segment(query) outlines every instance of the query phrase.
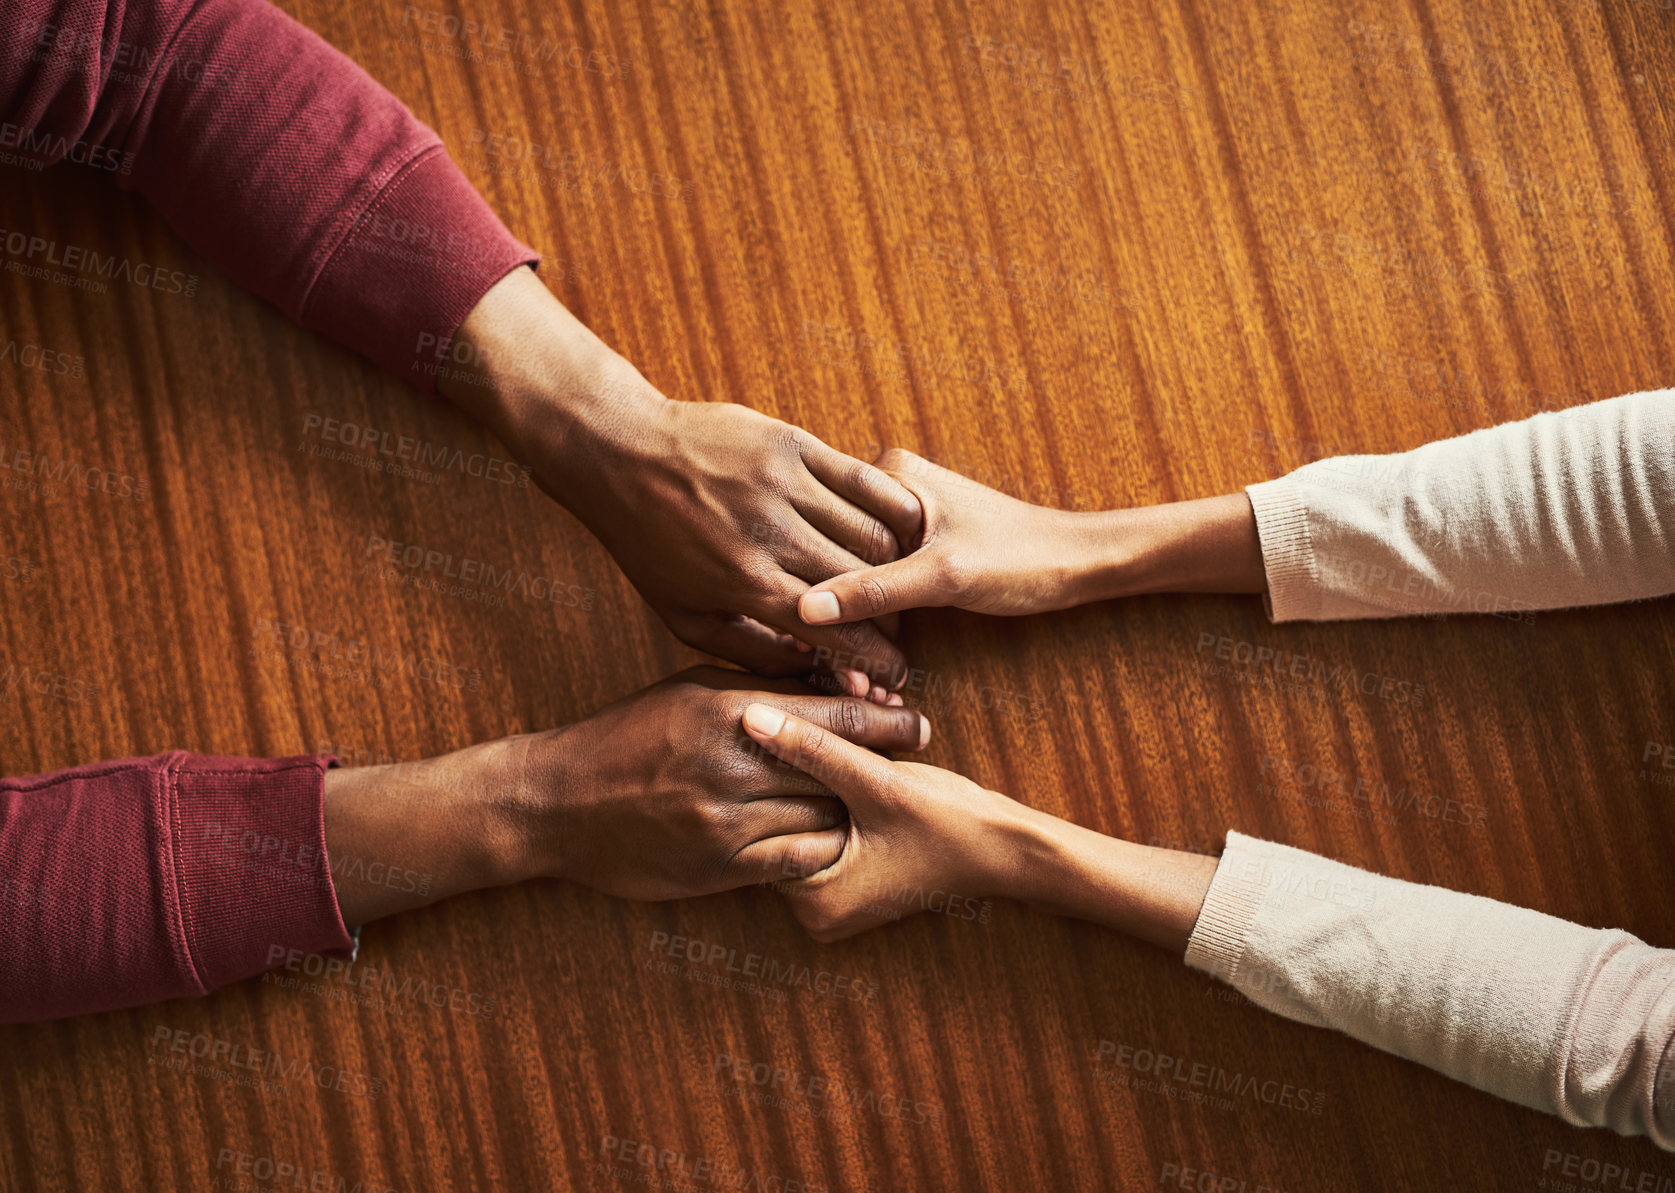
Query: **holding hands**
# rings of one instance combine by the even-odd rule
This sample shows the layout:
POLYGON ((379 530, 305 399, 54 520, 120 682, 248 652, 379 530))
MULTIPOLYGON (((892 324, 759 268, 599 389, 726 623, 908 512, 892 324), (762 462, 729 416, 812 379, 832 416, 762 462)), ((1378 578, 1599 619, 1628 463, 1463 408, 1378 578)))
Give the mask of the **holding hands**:
POLYGON ((808 673, 825 657, 854 661, 854 671, 839 676, 848 692, 881 700, 906 677, 905 659, 895 645, 866 618, 813 628, 798 621, 796 603, 812 582, 893 560, 921 533, 920 503, 908 489, 876 467, 846 456, 805 431, 739 405, 669 400, 560 304, 530 270, 518 268, 490 290, 457 332, 454 358, 473 361, 471 368, 450 370, 438 385, 452 401, 487 423, 526 465, 541 488, 582 519, 676 636, 690 645, 768 676, 808 673))
MULTIPOLYGON (((956 899, 1011 898, 1049 912, 1098 922, 1170 949, 1184 949, 1217 864, 1215 858, 1140 845, 1100 834, 1023 805, 941 768, 886 759, 780 708, 757 702, 744 709, 743 724, 751 738, 840 797, 848 811, 847 831, 835 860, 818 870, 785 870, 800 877, 786 891, 795 915, 816 940, 833 942, 899 918, 903 911, 926 907, 921 892, 941 892, 956 899)), ((817 861, 825 855, 823 848, 803 855, 817 861)))

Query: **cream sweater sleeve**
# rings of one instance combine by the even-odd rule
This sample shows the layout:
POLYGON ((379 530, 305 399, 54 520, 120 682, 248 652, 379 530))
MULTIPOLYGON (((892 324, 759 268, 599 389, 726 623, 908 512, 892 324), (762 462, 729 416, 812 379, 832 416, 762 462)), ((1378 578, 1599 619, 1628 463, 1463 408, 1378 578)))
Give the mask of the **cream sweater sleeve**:
POLYGON ((1620 602, 1675 593, 1675 390, 1630 395, 1498 426, 1391 455, 1323 459, 1246 490, 1256 516, 1274 621, 1385 617, 1424 613, 1491 612, 1515 618, 1534 616, 1528 610, 1620 602))
POLYGON ((1675 951, 1650 947, 1623 931, 1593 929, 1478 896, 1376 875, 1305 852, 1231 832, 1184 956, 1187 964, 1223 979, 1259 1005, 1291 1019, 1337 1030, 1512 1101, 1559 1115, 1572 1124, 1647 1135, 1661 1148, 1675 1150, 1675 951))

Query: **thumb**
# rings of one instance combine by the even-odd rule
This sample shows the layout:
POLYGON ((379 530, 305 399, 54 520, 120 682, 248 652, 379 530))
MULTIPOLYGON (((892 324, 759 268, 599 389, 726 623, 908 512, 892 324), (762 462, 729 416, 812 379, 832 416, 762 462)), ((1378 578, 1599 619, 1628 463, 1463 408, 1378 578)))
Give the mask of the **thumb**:
POLYGON ((865 807, 895 781, 894 764, 869 749, 853 743, 814 724, 763 703, 751 703, 743 712, 743 726, 750 737, 779 759, 809 775, 843 798, 852 815, 865 807))
POLYGON ((812 587, 800 597, 798 609, 802 621, 810 626, 863 620, 909 609, 940 606, 950 603, 949 591, 938 581, 934 559, 922 549, 904 558, 876 567, 857 570, 832 578, 812 587))

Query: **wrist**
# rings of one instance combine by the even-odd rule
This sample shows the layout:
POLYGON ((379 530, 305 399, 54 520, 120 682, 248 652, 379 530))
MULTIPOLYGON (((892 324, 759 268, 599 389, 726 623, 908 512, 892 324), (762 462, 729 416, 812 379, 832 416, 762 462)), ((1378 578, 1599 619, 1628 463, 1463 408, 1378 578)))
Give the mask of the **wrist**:
POLYGON ((340 910, 347 923, 361 923, 480 888, 508 884, 531 876, 530 853, 516 819, 497 806, 495 795, 498 785, 489 747, 474 747, 456 753, 413 762, 328 770, 324 778, 323 810, 328 856, 340 910))
POLYGON ((486 424, 524 462, 540 470, 548 484, 559 481, 611 445, 634 444, 670 403, 624 358, 608 346, 558 301, 529 269, 520 267, 492 287, 462 323, 447 351, 448 366, 439 378, 438 390, 453 403, 486 424))
POLYGON ((1243 492, 1218 497, 1082 515, 1074 550, 1074 590, 1079 603, 1160 592, 1217 592, 1258 593, 1266 591, 1265 569, 1254 514, 1243 492))

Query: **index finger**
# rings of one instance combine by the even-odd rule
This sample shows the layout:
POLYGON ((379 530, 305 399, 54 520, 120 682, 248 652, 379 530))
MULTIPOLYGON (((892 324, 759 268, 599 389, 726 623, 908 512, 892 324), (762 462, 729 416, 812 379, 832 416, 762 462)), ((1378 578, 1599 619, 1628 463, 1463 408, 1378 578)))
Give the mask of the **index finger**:
POLYGON ((867 748, 856 745, 812 723, 765 704, 753 703, 745 709, 742 720, 747 733, 765 749, 788 764, 816 779, 846 799, 870 795, 875 789, 888 785, 894 778, 893 764, 867 748))

